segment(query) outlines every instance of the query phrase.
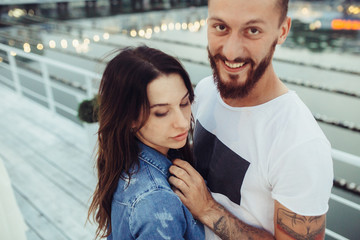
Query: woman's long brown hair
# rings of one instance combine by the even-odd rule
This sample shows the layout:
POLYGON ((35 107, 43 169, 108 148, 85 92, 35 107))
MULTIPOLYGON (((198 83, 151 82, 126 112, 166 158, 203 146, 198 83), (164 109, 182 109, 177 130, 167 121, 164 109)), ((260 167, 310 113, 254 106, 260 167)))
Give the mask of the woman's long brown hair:
MULTIPOLYGON (((98 151, 96 157, 96 164, 98 181, 88 213, 88 219, 92 218, 98 225, 95 239, 109 236, 112 230, 111 223, 111 206, 113 196, 118 184, 119 179, 130 178, 133 173, 134 167, 139 164, 138 159, 139 149, 136 141, 135 132, 141 128, 148 118, 149 114, 149 104, 147 94, 147 85, 153 80, 162 75, 166 75, 176 73, 181 76, 188 91, 191 103, 194 98, 193 89, 188 75, 178 60, 158 50, 144 46, 133 48, 125 48, 108 63, 103 74, 98 93, 98 117, 99 121, 98 140, 98 151), (133 129, 133 123, 139 120, 139 116, 144 116, 138 129, 133 129)), ((180 151, 184 159, 192 163, 192 156, 188 142, 180 151)))

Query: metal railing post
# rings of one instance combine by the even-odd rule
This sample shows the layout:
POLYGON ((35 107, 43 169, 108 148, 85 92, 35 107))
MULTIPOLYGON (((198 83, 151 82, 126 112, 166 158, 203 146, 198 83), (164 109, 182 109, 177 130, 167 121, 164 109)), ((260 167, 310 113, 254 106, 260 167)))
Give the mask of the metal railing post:
POLYGON ((51 86, 51 84, 48 69, 46 64, 44 63, 46 62, 40 62, 41 66, 41 70, 44 83, 45 87, 46 95, 48 103, 49 108, 51 111, 51 112, 55 113, 55 103, 53 93, 51 86))
POLYGON ((9 61, 12 75, 14 83, 14 86, 18 95, 21 96, 22 96, 22 92, 21 85, 19 78, 16 62, 15 56, 12 53, 11 55, 11 51, 7 51, 6 50, 9 61))
POLYGON ((87 98, 91 99, 92 98, 93 98, 92 84, 91 79, 88 75, 85 76, 86 86, 86 94, 87 98))

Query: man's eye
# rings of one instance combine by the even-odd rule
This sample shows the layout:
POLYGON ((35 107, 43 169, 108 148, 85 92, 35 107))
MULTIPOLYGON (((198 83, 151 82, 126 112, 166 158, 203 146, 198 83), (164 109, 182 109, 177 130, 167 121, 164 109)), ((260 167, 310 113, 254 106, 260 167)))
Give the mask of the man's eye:
POLYGON ((258 29, 254 28, 249 28, 248 31, 249 34, 252 35, 256 35, 260 33, 258 29))
POLYGON ((216 28, 215 29, 218 31, 222 32, 226 30, 226 26, 222 25, 218 25, 214 27, 216 28))

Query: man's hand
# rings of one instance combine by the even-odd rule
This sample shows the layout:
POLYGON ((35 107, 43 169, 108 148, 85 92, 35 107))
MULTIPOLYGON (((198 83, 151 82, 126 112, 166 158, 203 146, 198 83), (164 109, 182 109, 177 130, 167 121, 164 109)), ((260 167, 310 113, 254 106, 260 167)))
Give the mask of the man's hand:
POLYGON ((187 162, 179 159, 175 159, 172 165, 169 170, 172 175, 169 179, 170 184, 173 186, 173 190, 179 197, 186 207, 188 208, 195 218, 203 222, 204 221, 202 218, 206 217, 207 213, 213 208, 216 203, 208 190, 204 180, 200 174, 187 162))
POLYGON ((272 235, 264 230, 248 225, 237 218, 229 212, 221 205, 214 200, 208 190, 204 180, 198 172, 187 162, 182 160, 177 159, 173 161, 173 165, 169 169, 170 173, 174 175, 169 178, 170 185, 173 185, 173 190, 180 198, 184 205, 188 208, 195 218, 202 222, 202 223, 208 227, 223 240, 262 239, 260 240, 269 239, 275 239, 272 235))

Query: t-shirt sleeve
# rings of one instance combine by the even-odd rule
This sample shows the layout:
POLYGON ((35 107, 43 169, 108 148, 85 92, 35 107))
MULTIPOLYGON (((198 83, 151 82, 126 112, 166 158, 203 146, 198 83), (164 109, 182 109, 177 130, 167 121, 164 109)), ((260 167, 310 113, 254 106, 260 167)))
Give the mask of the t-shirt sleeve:
POLYGON ((333 179, 333 168, 331 154, 331 147, 325 139, 317 138, 312 140, 302 143, 289 149, 284 148, 284 154, 279 155, 280 157, 275 160, 275 164, 270 169, 270 184, 272 187, 272 197, 280 203, 295 213, 306 216, 316 216, 324 214, 328 211, 328 202, 330 197, 333 179))
POLYGON ((183 209, 183 206, 179 198, 175 195, 166 190, 160 189, 143 195, 135 204, 131 212, 129 224, 130 224, 130 230, 133 237, 140 240, 157 239, 184 239, 184 235, 186 230, 186 220, 183 209))

